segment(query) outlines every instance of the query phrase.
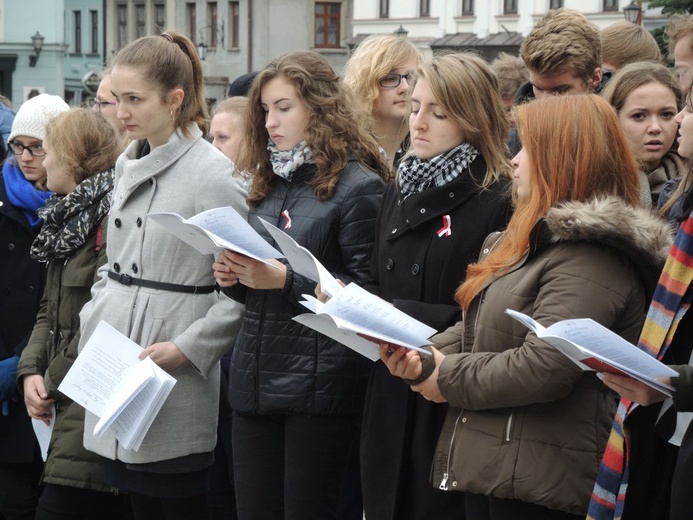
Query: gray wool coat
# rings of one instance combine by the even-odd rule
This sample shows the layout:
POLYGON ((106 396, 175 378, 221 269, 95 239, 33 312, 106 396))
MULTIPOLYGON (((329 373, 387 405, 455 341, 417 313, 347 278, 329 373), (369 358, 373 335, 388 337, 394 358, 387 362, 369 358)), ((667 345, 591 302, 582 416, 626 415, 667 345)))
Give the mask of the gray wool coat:
POLYGON ((108 270, 148 280, 188 285, 213 285, 213 256, 201 254, 146 217, 149 212, 174 212, 186 218, 215 207, 232 206, 243 216, 247 216, 246 194, 232 174, 232 163, 204 139, 196 125, 190 125, 191 139, 174 132, 166 143, 137 160, 141 142, 132 142, 117 161, 112 206, 109 218, 108 264, 99 271, 100 278, 92 290, 92 298, 81 311, 80 351, 102 319, 143 347, 159 342, 172 341, 190 361, 170 373, 177 382, 156 418, 138 451, 125 450, 109 431, 99 438, 92 434, 97 418, 87 411, 85 423, 84 442, 86 448, 108 458, 135 464, 148 463, 211 451, 215 448, 219 394, 219 358, 233 345, 243 312, 243 306, 216 292, 209 294, 188 294, 125 285, 106 276, 108 270))

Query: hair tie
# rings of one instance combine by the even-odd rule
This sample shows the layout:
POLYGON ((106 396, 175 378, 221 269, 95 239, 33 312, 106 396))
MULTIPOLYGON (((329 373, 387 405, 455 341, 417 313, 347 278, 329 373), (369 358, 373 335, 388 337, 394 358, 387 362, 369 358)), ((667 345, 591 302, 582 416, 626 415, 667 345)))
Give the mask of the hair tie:
POLYGON ((174 43, 173 39, 171 35, 165 32, 162 32, 160 35, 172 43, 174 43))

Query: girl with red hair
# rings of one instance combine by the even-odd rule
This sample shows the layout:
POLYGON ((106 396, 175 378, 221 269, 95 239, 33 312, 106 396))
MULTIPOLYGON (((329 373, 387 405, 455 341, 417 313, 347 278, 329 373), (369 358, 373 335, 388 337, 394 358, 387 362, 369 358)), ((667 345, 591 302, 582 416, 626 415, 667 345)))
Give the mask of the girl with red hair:
POLYGON ((586 372, 504 312, 508 308, 525 313, 546 327, 565 318, 591 318, 630 341, 637 339, 648 300, 671 241, 667 225, 639 207, 637 167, 615 113, 607 102, 595 95, 550 97, 517 107, 516 120, 524 147, 513 160, 516 208, 506 231, 488 236, 478 262, 468 267, 466 280, 455 293, 464 313, 462 321, 433 338, 432 356, 421 356, 407 349, 382 346, 381 357, 392 373, 413 382, 412 390, 435 402, 448 402, 449 408, 433 461, 432 485, 450 492, 465 491, 466 516, 475 520, 562 519, 584 518, 615 408, 614 400, 593 372, 586 372))

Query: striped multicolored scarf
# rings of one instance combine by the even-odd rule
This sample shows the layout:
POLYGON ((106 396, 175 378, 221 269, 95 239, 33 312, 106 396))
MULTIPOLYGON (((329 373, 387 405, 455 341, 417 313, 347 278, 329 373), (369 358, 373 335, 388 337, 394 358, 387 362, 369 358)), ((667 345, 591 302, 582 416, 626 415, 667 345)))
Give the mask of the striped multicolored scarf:
MULTIPOLYGON (((693 298, 693 291, 690 286, 693 281, 693 216, 689 216, 681 225, 676 236, 658 283, 637 346, 660 360, 671 343, 681 319, 688 309, 693 298)), ((634 407, 634 403, 623 398, 619 404, 603 459, 598 473, 589 508, 587 520, 617 520, 622 518, 628 481, 629 439, 628 426, 624 422, 634 407)))

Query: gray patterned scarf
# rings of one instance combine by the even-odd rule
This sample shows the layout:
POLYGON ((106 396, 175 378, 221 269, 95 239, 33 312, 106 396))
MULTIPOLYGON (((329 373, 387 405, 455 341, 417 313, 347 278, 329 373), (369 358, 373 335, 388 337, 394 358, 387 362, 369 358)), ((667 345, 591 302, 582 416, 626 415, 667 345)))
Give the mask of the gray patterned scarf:
POLYGON ((308 147, 306 141, 303 141, 291 150, 287 151, 280 151, 270 139, 268 142, 267 149, 270 153, 270 160, 275 174, 290 182, 294 173, 303 163, 314 164, 312 153, 308 147))
POLYGON ((400 190, 404 200, 414 193, 419 193, 433 186, 443 186, 455 180, 476 158, 479 154, 478 150, 469 142, 465 142, 445 153, 427 160, 421 160, 413 154, 409 154, 402 159, 398 172, 400 190))
POLYGON ((113 180, 114 170, 112 169, 94 175, 84 180, 72 191, 64 196, 53 195, 46 203, 45 207, 38 209, 38 214, 44 223, 31 248, 31 256, 40 261, 46 262, 58 258, 66 258, 74 251, 82 246, 110 209, 110 194, 113 187, 113 180))

